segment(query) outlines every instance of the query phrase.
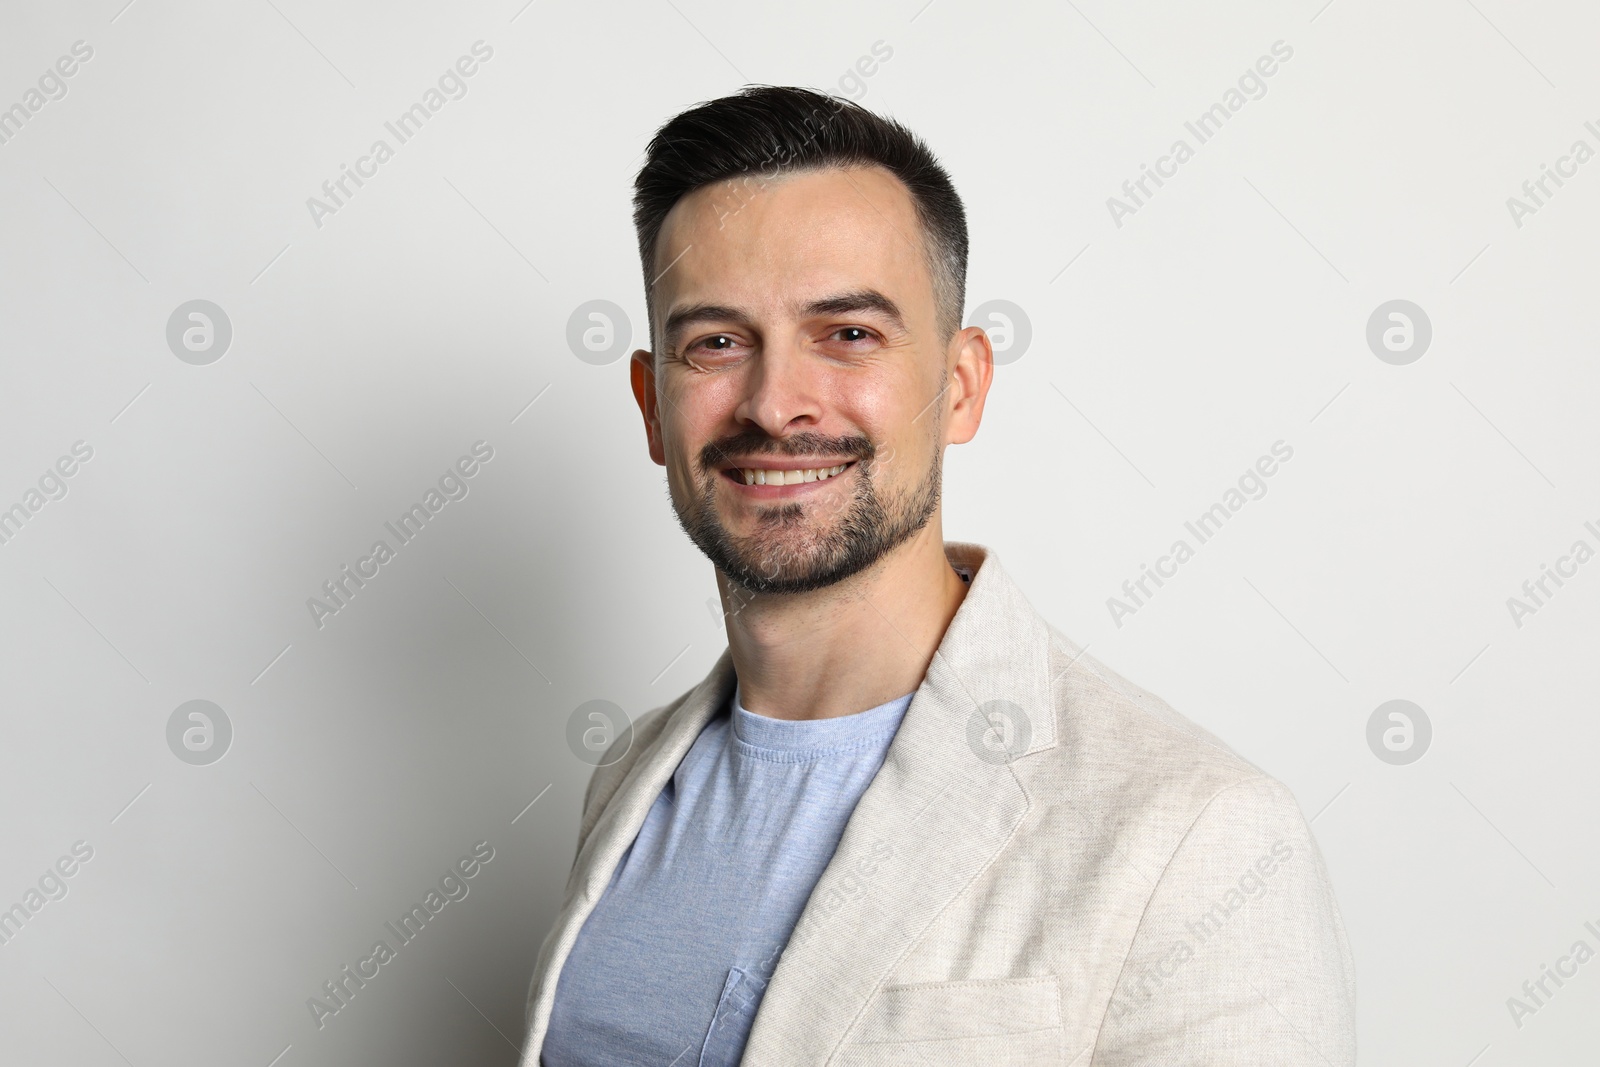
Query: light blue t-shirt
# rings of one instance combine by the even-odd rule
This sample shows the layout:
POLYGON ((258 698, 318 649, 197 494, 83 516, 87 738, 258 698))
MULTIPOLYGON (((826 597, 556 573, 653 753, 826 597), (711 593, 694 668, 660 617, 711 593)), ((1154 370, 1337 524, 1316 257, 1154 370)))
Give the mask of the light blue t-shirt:
POLYGON ((543 1067, 733 1067, 739 1062, 767 982, 860 797, 875 776, 912 698, 912 694, 861 713, 813 721, 776 720, 744 709, 737 688, 730 706, 709 721, 646 816, 634 842, 623 855, 602 898, 585 922, 561 972, 541 1059, 543 1067))

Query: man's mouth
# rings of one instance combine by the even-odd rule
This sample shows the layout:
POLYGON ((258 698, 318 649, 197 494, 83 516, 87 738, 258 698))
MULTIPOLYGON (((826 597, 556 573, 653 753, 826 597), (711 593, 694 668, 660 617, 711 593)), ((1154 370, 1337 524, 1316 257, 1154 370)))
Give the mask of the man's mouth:
POLYGON ((724 469, 722 473, 731 480, 747 485, 780 486, 822 481, 835 477, 854 465, 855 460, 835 465, 809 468, 786 468, 780 469, 753 467, 733 467, 724 469))

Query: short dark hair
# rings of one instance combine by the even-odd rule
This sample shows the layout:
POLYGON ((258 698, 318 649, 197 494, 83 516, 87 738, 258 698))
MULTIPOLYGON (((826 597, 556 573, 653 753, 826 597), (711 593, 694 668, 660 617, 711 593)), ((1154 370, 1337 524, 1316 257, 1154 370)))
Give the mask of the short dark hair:
POLYGON ((635 182, 634 217, 644 274, 652 346, 654 342, 654 285, 657 243, 663 223, 674 204, 694 190, 724 180, 758 173, 769 178, 782 174, 833 167, 881 165, 909 189, 923 232, 942 336, 947 339, 959 329, 965 297, 968 240, 964 207, 948 174, 922 140, 901 124, 879 116, 850 101, 801 88, 751 85, 737 94, 702 103, 672 118, 653 136, 635 182))

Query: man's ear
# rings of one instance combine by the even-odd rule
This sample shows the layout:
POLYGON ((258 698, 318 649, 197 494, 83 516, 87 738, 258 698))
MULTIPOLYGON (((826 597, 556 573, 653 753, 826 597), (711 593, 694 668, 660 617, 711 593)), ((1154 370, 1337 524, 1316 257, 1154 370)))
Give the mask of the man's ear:
POLYGON ((645 350, 637 350, 632 353, 630 369, 631 386, 645 425, 650 456, 656 464, 666 466, 657 402, 653 353, 645 350))
POLYGON ((977 433, 993 376, 994 366, 992 345, 985 331, 978 327, 966 327, 951 339, 954 360, 949 374, 946 429, 946 444, 962 444, 971 440, 977 433))

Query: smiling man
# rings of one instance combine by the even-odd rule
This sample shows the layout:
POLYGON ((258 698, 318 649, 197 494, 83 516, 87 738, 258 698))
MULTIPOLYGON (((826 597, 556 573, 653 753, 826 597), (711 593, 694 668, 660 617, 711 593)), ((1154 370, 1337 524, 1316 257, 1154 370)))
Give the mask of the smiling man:
POLYGON ((633 354, 631 381, 653 461, 664 466, 673 506, 687 534, 715 565, 730 647, 698 687, 643 717, 590 779, 566 899, 541 951, 530 990, 524 1065, 738 1065, 1353 1064, 1353 966, 1321 857, 1290 791, 1173 710, 1086 656, 1038 616, 986 547, 943 541, 940 501, 942 451, 977 434, 993 372, 993 351, 982 329, 960 326, 968 245, 964 209, 945 171, 912 133, 857 106, 799 89, 758 87, 674 117, 652 140, 634 197, 653 348, 633 354))

